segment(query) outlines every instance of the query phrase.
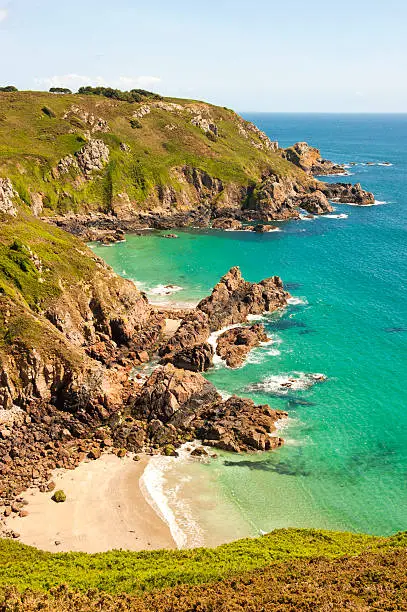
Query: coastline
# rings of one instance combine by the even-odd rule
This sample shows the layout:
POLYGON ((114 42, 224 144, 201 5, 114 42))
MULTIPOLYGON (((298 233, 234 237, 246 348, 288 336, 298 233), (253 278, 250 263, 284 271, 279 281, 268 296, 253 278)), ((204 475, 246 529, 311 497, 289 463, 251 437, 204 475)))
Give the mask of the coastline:
POLYGON ((53 493, 42 493, 34 489, 26 491, 23 496, 28 502, 24 509, 28 511, 27 517, 8 517, 6 526, 21 535, 19 539, 22 543, 53 552, 66 552, 70 551, 94 553, 117 549, 137 551, 159 549, 174 549, 176 545, 167 523, 163 521, 146 498, 140 485, 140 480, 150 458, 143 454, 138 462, 128 456, 121 460, 114 455, 105 454, 100 459, 82 462, 75 470, 55 470, 53 477, 57 489, 61 489, 67 494, 66 502, 57 504, 51 500, 53 493))

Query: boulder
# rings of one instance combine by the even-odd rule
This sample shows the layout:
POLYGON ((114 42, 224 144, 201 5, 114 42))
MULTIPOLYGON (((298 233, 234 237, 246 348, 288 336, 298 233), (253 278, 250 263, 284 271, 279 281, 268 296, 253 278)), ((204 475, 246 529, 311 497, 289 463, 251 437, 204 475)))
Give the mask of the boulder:
POLYGON ((259 224, 255 226, 254 225, 253 231, 257 233, 266 233, 277 230, 278 228, 275 226, 270 225, 266 224, 259 224))
POLYGON ((218 218, 213 220, 212 224, 212 228, 216 229, 227 230, 241 230, 243 226, 239 220, 232 218, 227 218, 218 218))
POLYGON ((311 146, 305 142, 298 142, 292 146, 283 150, 283 156, 289 161, 302 169, 309 174, 314 175, 346 174, 346 169, 341 165, 336 164, 328 160, 322 159, 320 152, 318 149, 311 146))
POLYGON ((289 294, 284 290, 282 280, 276 276, 263 280, 259 283, 251 283, 243 279, 239 267, 232 267, 213 289, 211 296, 205 298, 198 304, 197 309, 207 315, 207 323, 211 332, 219 330, 226 326, 245 322, 248 315, 262 314, 266 312, 271 312, 286 305, 289 294))
POLYGON ((370 205, 374 204, 375 200, 373 193, 364 190, 359 183, 353 185, 344 183, 334 183, 330 184, 321 184, 320 188, 328 198, 329 198, 340 203, 349 203, 361 205, 370 205))
POLYGON ((184 417, 193 416, 199 407, 216 400, 219 396, 214 386, 204 378, 201 374, 175 368, 171 363, 155 369, 142 388, 140 394, 135 400, 132 407, 132 412, 136 417, 150 420, 157 419, 164 423, 174 422, 174 417, 179 411, 184 416, 180 419, 176 419, 178 424, 184 425, 184 417))
POLYGON ((333 208, 329 202, 325 194, 321 190, 317 190, 312 193, 302 196, 300 204, 303 209, 310 213, 318 215, 327 213, 333 211, 333 208))
POLYGON ((275 423, 279 420, 288 416, 286 412, 273 410, 267 405, 256 406, 252 400, 233 396, 227 400, 215 402, 201 411, 194 424, 197 436, 205 445, 219 448, 223 450, 234 452, 261 451, 271 450, 284 444, 282 439, 271 435, 276 429, 275 423))
POLYGON ((249 327, 239 327, 228 330, 219 336, 217 344, 216 353, 224 360, 229 367, 234 368, 238 367, 242 365, 248 353, 261 342, 265 342, 269 340, 262 324, 256 324, 249 327))

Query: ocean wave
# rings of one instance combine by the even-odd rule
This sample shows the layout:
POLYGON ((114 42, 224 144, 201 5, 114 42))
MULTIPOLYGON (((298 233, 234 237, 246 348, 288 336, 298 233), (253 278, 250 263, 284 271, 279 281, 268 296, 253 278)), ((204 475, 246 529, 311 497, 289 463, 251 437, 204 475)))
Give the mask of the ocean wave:
POLYGON ((329 214, 323 215, 324 218, 337 219, 347 219, 348 217, 348 215, 344 213, 340 213, 342 214, 329 214))
POLYGON ((289 374, 274 375, 266 377, 262 382, 250 384, 246 389, 248 391, 253 391, 268 392, 277 395, 285 395, 289 392, 294 391, 301 391, 306 390, 318 383, 325 381, 327 377, 324 374, 318 373, 293 372, 289 374))
POLYGON ((139 481, 140 488, 146 500, 155 511, 169 527, 178 549, 203 546, 204 542, 204 534, 198 522, 194 519, 191 507, 180 495, 180 489, 191 479, 184 476, 175 487, 166 488, 166 477, 169 471, 174 467, 174 463, 190 460, 190 454, 185 447, 193 447, 191 443, 182 446, 179 450, 179 458, 171 457, 155 456, 150 459, 139 481))
POLYGON ((287 300, 288 304, 293 305, 307 305, 308 303, 306 299, 305 298, 301 298, 296 296, 292 296, 287 300))
POLYGON ((375 200, 374 203, 370 204, 366 204, 362 205, 355 202, 353 202, 341 203, 341 205, 355 206, 356 207, 362 208, 366 208, 374 206, 379 206, 389 204, 389 203, 390 202, 386 201, 375 200))
POLYGON ((183 290, 183 287, 178 286, 174 285, 164 285, 160 284, 155 287, 146 290, 147 293, 153 295, 165 296, 170 295, 176 292, 183 290))

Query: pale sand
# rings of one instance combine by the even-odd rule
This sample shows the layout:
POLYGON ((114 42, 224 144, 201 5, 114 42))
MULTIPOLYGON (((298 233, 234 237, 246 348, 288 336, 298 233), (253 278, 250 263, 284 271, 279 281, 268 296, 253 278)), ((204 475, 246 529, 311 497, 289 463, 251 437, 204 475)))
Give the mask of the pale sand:
POLYGON ((166 318, 165 321, 164 337, 169 339, 173 336, 180 326, 181 322, 181 319, 170 319, 166 318))
POLYGON ((20 534, 20 542, 53 552, 70 551, 81 551, 90 553, 101 552, 113 549, 139 550, 167 548, 176 548, 168 526, 156 513, 144 497, 140 489, 139 481, 148 460, 148 456, 142 456, 140 461, 136 462, 130 457, 119 459, 115 455, 107 454, 96 460, 83 462, 74 470, 55 470, 53 477, 57 489, 61 489, 68 495, 65 503, 56 503, 51 500, 53 493, 42 493, 37 490, 29 490, 23 496, 29 503, 25 508, 30 514, 26 517, 7 518, 7 526, 20 534))

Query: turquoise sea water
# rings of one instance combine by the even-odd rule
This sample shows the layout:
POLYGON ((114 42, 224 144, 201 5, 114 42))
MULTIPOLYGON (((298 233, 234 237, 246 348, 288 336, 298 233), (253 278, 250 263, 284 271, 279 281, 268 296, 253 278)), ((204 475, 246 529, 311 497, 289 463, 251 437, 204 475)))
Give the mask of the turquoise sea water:
MULTIPOLYGON (((179 240, 164 240, 159 235, 127 236, 127 242, 110 247, 93 247, 117 272, 140 282, 143 288, 154 293, 149 297, 169 301, 195 301, 204 296, 232 265, 239 265, 246 279, 256 281, 278 273, 294 296, 301 299, 281 314, 266 317, 264 322, 275 343, 255 350, 245 366, 235 371, 222 367, 208 373, 208 378, 223 392, 240 394, 288 411, 290 418, 281 435, 288 441, 282 449, 272 453, 243 456, 224 454, 207 465, 185 462, 182 468, 172 463, 163 486, 182 494, 190 516, 200 525, 202 541, 208 544, 286 526, 310 526, 384 534, 407 529, 407 332, 407 115, 302 115, 260 114, 246 116, 284 146, 303 139, 320 148, 324 156, 338 162, 358 162, 349 169, 353 176, 342 179, 364 184, 383 204, 366 208, 338 204, 336 214, 347 214, 347 218, 329 217, 280 223, 281 231, 264 235, 206 230, 178 231, 179 240), (293 374, 303 380, 311 373, 325 373, 327 381, 309 388, 281 391, 278 378, 293 374), (183 289, 165 297, 158 297, 159 285, 175 284, 183 289), (388 161, 392 166, 376 165, 388 161)), ((179 501, 173 501, 173 514, 181 513, 179 501)))

